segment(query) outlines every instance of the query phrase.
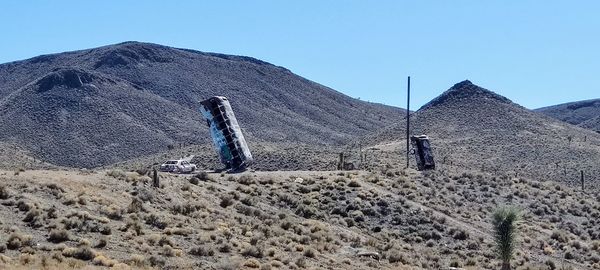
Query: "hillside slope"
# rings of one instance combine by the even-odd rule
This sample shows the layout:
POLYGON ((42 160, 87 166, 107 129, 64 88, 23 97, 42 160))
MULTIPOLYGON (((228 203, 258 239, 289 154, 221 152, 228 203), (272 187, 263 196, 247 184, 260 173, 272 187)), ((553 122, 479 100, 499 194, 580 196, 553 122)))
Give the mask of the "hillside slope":
POLYGON ((594 130, 600 133, 600 99, 593 99, 591 100, 587 100, 562 104, 541 108, 534 110, 536 111, 565 122, 585 128, 594 130))
MULTIPOLYGON (((430 137, 438 163, 441 168, 445 164, 498 173, 504 172, 514 175, 526 175, 538 180, 553 180, 577 184, 580 178, 580 171, 584 171, 588 181, 598 181, 595 177, 600 171, 597 165, 600 160, 600 135, 592 131, 580 128, 542 115, 515 104, 506 98, 473 84, 469 80, 457 84, 424 106, 411 116, 412 134, 426 134, 430 137)), ((399 151, 404 151, 403 135, 406 131, 403 124, 366 138, 367 142, 377 143, 396 142, 399 151)), ((599 187, 595 184, 589 188, 599 187)))
POLYGON ((357 100, 298 76, 286 69, 250 57, 234 56, 179 49, 149 43, 127 42, 120 44, 85 50, 36 57, 31 59, 0 65, 0 139, 23 146, 38 158, 60 166, 93 167, 117 162, 145 155, 162 152, 177 145, 203 144, 209 142, 209 134, 197 109, 199 101, 215 95, 229 96, 237 117, 248 139, 277 142, 295 142, 311 144, 338 144, 393 123, 402 113, 402 109, 357 100))
POLYGON ((550 265, 569 267, 563 269, 600 269, 600 209, 597 196, 553 183, 542 183, 528 179, 483 174, 435 172, 423 174, 410 169, 379 172, 248 172, 231 176, 216 174, 192 176, 160 173, 161 188, 152 188, 149 176, 119 171, 27 171, 17 174, 0 171, 0 228, 6 233, 0 234, 0 268, 35 269, 88 268, 92 265, 129 269, 123 264, 144 269, 317 269, 445 269, 450 266, 466 269, 500 269, 494 248, 491 220, 493 211, 503 205, 511 205, 522 210, 522 220, 518 227, 518 242, 513 263, 514 269, 548 270, 550 265))

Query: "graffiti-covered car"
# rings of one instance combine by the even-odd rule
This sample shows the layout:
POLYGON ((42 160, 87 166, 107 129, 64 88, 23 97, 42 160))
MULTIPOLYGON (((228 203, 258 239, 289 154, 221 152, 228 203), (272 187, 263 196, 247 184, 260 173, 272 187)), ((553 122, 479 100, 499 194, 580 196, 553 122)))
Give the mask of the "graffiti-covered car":
POLYGON ((185 160, 170 160, 163 163, 160 167, 160 171, 166 172, 179 173, 190 173, 195 171, 196 169, 196 165, 192 164, 185 160))

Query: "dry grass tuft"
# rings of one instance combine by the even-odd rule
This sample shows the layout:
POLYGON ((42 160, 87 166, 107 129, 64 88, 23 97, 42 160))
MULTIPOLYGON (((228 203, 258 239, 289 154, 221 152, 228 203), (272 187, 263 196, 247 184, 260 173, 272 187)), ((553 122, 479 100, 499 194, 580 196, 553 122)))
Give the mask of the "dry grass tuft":
POLYGON ((67 230, 63 229, 53 229, 50 233, 47 239, 51 242, 54 243, 60 243, 66 241, 68 241, 70 238, 69 233, 67 230))
POLYGON ((6 244, 7 248, 13 250, 18 249, 22 247, 32 246, 32 236, 30 235, 24 234, 18 231, 14 231, 9 237, 6 244))

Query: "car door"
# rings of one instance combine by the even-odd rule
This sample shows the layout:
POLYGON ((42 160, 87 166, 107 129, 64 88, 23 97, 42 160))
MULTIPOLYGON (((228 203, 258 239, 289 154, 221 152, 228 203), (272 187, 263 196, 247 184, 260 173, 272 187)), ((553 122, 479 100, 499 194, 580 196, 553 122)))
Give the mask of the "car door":
POLYGON ((189 163, 190 162, 184 161, 182 161, 182 165, 183 167, 182 172, 187 172, 191 171, 191 167, 189 163))

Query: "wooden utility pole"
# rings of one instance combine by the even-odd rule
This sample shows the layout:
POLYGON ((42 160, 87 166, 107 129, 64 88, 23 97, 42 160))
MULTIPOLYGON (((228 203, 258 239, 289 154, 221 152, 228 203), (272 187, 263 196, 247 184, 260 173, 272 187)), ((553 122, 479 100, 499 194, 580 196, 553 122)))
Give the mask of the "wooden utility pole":
POLYGON ((410 137, 410 76, 408 76, 407 89, 407 104, 406 113, 407 111, 406 118, 406 164, 406 168, 409 168, 410 140, 409 135, 410 137))
POLYGON ((582 191, 585 192, 585 183, 584 172, 585 171, 581 170, 581 183, 582 191))
POLYGON ((362 147, 362 143, 359 143, 359 154, 360 158, 359 169, 361 169, 363 165, 363 160, 362 147))

